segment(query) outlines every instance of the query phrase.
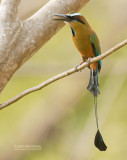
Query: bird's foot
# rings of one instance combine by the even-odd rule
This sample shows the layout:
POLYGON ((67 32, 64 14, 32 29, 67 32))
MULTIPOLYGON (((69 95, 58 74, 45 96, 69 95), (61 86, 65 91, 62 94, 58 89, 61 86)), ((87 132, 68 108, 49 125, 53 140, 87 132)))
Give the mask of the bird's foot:
POLYGON ((88 58, 86 62, 88 63, 88 68, 90 68, 90 62, 91 58, 88 58))
POLYGON ((80 64, 75 66, 74 68, 75 72, 79 72, 80 71, 81 73, 81 70, 78 70, 78 67, 83 63, 85 62, 81 62, 80 64))
POLYGON ((76 65, 74 68, 75 73, 76 72, 79 72, 78 67, 81 65, 76 65))

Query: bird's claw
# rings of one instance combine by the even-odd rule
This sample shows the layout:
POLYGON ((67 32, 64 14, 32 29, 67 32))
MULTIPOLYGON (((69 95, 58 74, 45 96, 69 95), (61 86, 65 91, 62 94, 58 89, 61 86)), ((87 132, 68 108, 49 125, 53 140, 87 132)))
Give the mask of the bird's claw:
POLYGON ((79 71, 77 67, 80 65, 76 65, 74 68, 74 71, 77 72, 79 71))
POLYGON ((77 65, 74 67, 75 72, 79 72, 80 71, 81 73, 81 70, 78 70, 78 68, 81 64, 77 65))
POLYGON ((90 66, 90 62, 91 58, 88 58, 87 61, 87 62, 90 66))
POLYGON ((91 58, 88 58, 86 62, 88 63, 88 67, 90 70, 90 62, 91 58))

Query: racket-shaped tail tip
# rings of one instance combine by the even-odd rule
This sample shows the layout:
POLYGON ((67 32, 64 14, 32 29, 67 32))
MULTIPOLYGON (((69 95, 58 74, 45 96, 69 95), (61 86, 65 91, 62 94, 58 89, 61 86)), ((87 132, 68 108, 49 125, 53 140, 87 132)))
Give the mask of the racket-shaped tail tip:
POLYGON ((96 134, 94 143, 97 148, 101 151, 106 151, 107 147, 105 144, 101 134, 99 130, 98 129, 96 134))

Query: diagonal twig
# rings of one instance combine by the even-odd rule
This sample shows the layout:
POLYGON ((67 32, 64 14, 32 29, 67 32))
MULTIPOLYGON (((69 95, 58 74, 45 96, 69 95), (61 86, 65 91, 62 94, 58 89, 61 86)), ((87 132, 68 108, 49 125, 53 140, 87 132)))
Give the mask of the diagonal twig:
POLYGON ((79 66, 78 66, 76 70, 75 67, 66 71, 55 76, 49 79, 38 85, 28 89, 22 92, 16 96, 1 104, 0 105, 0 110, 10 105, 19 100, 25 96, 31 93, 39 90, 58 80, 70 75, 85 68, 90 64, 94 62, 96 62, 105 58, 110 55, 114 52, 127 44, 127 39, 123 41, 115 46, 104 53, 97 57, 92 58, 88 61, 90 62, 85 62, 79 66))

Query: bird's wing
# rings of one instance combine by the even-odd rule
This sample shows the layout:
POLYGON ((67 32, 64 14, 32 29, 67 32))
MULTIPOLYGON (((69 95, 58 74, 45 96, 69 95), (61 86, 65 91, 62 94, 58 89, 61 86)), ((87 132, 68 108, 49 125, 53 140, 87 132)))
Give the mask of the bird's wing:
POLYGON ((90 37, 90 42, 91 40, 92 47, 96 56, 99 56, 101 53, 100 45, 99 40, 96 34, 95 35, 94 31, 90 37))
MULTIPOLYGON (((99 56, 101 54, 101 50, 99 40, 96 34, 95 33, 94 31, 90 37, 90 39, 92 46, 93 50, 95 54, 95 56, 99 56)), ((99 69, 100 71, 101 67, 102 61, 100 59, 99 64, 98 68, 99 66, 98 70, 99 69)))

